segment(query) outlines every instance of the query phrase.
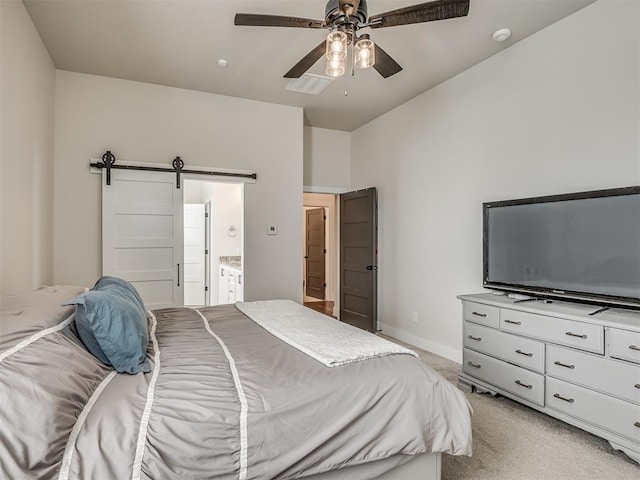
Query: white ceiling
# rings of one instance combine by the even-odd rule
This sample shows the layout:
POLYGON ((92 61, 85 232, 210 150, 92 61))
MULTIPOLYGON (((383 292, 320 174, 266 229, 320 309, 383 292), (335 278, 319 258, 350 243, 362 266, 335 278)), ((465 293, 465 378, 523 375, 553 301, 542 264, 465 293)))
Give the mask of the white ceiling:
MULTIPOLYGON (((304 108, 305 125, 351 131, 423 92, 589 4, 595 0, 471 0, 469 16, 448 20, 364 31, 403 67, 403 71, 385 80, 373 69, 357 70, 355 77, 343 76, 336 80, 321 95, 313 96, 284 90, 288 80, 282 76, 327 35, 325 30, 286 28, 233 26, 235 12, 296 16, 324 20, 325 0, 22 0, 58 69, 113 77, 295 106, 304 108), (504 26, 513 30, 512 38, 502 43, 493 42, 490 34, 504 26), (216 61, 221 58, 228 60, 228 68, 219 68, 216 61)), ((369 16, 422 2, 418 0, 368 0, 369 16)), ((321 58, 308 73, 324 74, 324 63, 321 58)))

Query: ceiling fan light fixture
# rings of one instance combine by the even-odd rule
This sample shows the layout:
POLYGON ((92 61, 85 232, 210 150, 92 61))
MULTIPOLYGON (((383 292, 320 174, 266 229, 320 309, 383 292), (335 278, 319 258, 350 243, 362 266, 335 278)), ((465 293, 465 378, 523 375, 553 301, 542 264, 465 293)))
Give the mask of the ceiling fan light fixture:
POLYGON ((345 73, 346 63, 345 58, 341 58, 336 55, 327 58, 326 74, 331 77, 337 77, 341 76, 345 73))
POLYGON ((355 53, 355 66, 358 68, 369 68, 373 66, 375 62, 375 46, 373 41, 365 34, 360 37, 354 45, 355 53))
POLYGON ((327 61, 326 70, 326 74, 331 77, 338 77, 344 74, 346 66, 346 60, 348 40, 347 34, 345 32, 338 30, 334 30, 327 35, 326 46, 326 57, 327 61))
POLYGON ((338 56, 341 60, 342 59, 346 58, 347 50, 347 40, 348 42, 347 34, 342 31, 336 30, 329 33, 327 37, 326 46, 326 55, 327 59, 338 56))

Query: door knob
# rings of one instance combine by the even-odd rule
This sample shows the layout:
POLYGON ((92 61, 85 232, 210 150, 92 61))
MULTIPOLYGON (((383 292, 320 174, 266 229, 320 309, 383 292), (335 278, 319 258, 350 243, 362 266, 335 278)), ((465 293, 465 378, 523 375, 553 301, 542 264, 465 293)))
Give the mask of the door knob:
POLYGON ((378 267, 373 265, 368 265, 366 268, 366 269, 371 271, 372 270, 377 270, 378 267))

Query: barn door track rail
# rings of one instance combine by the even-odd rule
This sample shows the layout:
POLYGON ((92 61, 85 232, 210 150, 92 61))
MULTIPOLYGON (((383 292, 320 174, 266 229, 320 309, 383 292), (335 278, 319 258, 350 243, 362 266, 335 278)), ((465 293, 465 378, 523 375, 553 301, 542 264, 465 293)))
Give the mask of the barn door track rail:
POLYGON ((225 172, 204 170, 184 169, 185 163, 178 155, 172 162, 172 168, 166 167, 116 164, 116 157, 112 152, 107 150, 102 156, 102 161, 90 162, 90 167, 101 169, 106 169, 106 184, 111 186, 111 169, 117 169, 159 172, 175 172, 177 179, 176 185, 179 190, 181 188, 180 184, 181 174, 192 174, 212 176, 222 176, 227 177, 257 179, 256 173, 225 172))

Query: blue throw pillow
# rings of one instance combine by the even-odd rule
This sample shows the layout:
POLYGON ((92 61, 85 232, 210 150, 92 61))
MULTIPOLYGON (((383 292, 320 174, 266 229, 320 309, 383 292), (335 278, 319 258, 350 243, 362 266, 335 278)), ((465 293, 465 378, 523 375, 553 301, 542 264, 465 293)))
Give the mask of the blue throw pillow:
POLYGON ((119 278, 105 276, 100 278, 92 289, 65 303, 65 305, 76 305, 75 321, 79 336, 89 351, 101 361, 112 366, 116 371, 131 374, 150 371, 146 353, 148 342, 148 335, 146 313, 141 297, 131 284, 119 278))

